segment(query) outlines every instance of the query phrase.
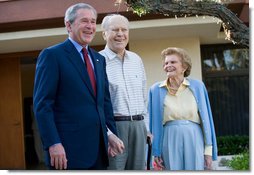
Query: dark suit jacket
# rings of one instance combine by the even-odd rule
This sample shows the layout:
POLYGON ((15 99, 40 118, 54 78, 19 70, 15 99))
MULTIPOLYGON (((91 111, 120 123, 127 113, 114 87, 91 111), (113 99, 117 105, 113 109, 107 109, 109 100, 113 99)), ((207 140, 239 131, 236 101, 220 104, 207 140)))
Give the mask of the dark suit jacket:
MULTIPOLYGON (((106 125, 116 135, 116 131, 108 85, 108 81, 106 73, 106 65, 104 57, 90 48, 87 48, 92 58, 95 69, 97 88, 97 96, 95 97, 85 65, 82 60, 80 55, 72 43, 68 39, 64 42, 43 50, 38 57, 36 68, 34 90, 34 110, 44 148, 47 151, 50 146, 57 143, 63 143, 68 161, 68 168, 87 168, 94 164, 96 160, 98 151, 100 149, 105 149, 104 153, 107 153, 108 143, 106 125), (102 132, 104 137, 104 148, 99 148, 99 144, 100 132, 102 132)), ((47 163, 49 164, 49 156, 47 152, 47 163)))

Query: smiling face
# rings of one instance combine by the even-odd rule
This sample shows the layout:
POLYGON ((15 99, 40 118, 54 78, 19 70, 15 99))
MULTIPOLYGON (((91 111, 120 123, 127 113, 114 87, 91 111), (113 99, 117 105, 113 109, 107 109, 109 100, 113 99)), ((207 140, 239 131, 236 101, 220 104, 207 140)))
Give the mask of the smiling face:
POLYGON ((66 22, 66 26, 70 37, 84 47, 92 41, 95 35, 96 31, 96 14, 90 9, 79 9, 77 12, 76 18, 72 24, 68 21, 66 22))
POLYGON ((184 69, 183 65, 181 61, 181 58, 176 54, 172 54, 170 55, 166 55, 163 66, 164 71, 165 71, 168 78, 179 77, 183 77, 184 75, 185 67, 184 69))
POLYGON ((118 54, 120 54, 124 52, 126 46, 127 46, 129 39, 129 29, 127 21, 123 19, 124 18, 117 16, 113 16, 115 17, 111 17, 110 21, 109 21, 107 29, 103 32, 103 37, 105 41, 106 39, 107 45, 112 51, 113 51, 118 54))

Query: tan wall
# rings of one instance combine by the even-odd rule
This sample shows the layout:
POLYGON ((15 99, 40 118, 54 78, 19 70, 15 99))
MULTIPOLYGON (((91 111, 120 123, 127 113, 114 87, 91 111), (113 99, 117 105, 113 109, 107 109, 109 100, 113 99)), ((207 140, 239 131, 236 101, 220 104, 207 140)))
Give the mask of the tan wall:
POLYGON ((144 65, 146 70, 147 78, 147 84, 148 88, 154 83, 158 81, 164 80, 166 77, 162 69, 162 60, 160 54, 162 50, 168 47, 180 47, 186 50, 190 55, 192 59, 192 66, 191 75, 188 77, 196 78, 201 80, 202 78, 201 67, 200 44, 199 39, 197 38, 187 38, 179 39, 165 38, 167 39, 149 40, 150 39, 144 40, 130 40, 129 44, 129 48, 130 50, 135 52, 140 55, 143 60, 144 65))
MULTIPOLYGON (((147 77, 147 85, 148 89, 153 83, 163 80, 166 78, 164 71, 162 69, 162 60, 160 54, 162 50, 168 47, 180 47, 186 49, 190 55, 192 59, 192 68, 190 77, 199 79, 201 80, 202 78, 200 48, 200 43, 198 38, 186 38, 178 39, 180 38, 175 39, 171 38, 152 40, 147 39, 145 40, 135 40, 134 37, 133 41, 130 35, 129 49, 135 52, 140 55, 143 60, 146 71, 147 77)), ((32 96, 35 66, 33 65, 22 65, 21 68, 22 88, 22 92, 23 98, 32 96)))

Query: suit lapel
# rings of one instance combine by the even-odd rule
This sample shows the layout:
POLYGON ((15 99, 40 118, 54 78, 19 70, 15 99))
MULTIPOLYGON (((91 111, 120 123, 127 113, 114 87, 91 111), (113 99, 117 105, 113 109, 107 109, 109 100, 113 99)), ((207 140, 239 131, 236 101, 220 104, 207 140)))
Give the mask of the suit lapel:
MULTIPOLYGON (((88 73, 86 69, 86 67, 82 60, 80 55, 76 49, 73 45, 69 40, 66 40, 65 43, 65 51, 67 52, 68 56, 68 58, 73 65, 77 70, 81 78, 85 84, 88 88, 91 94, 95 97, 94 94, 90 81, 88 73)), ((97 76, 96 77, 97 79, 97 76)))

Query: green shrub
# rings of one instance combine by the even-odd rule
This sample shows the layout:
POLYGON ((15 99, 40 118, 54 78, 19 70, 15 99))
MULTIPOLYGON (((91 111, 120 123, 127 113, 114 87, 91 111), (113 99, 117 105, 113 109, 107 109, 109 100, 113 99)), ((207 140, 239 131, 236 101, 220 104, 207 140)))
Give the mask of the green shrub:
POLYGON ((240 154, 249 150, 249 137, 247 136, 219 136, 221 137, 217 137, 218 155, 235 155, 240 154))
POLYGON ((245 152, 245 153, 240 154, 232 158, 232 160, 230 160, 227 162, 227 166, 231 167, 234 170, 249 170, 249 152, 245 152))

